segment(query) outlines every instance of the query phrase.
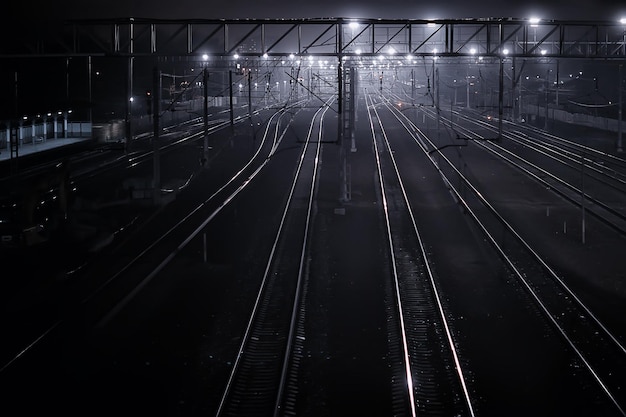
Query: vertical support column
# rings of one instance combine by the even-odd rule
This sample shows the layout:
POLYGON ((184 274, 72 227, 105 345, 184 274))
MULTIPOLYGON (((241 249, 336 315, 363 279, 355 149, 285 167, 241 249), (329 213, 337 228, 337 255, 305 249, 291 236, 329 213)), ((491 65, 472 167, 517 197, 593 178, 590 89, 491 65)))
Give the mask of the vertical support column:
POLYGON ((153 107, 153 137, 152 141, 153 151, 153 200, 155 205, 159 205, 161 201, 161 189, 160 166, 160 146, 159 142, 160 126, 160 112, 161 90, 161 71, 155 66, 153 70, 153 89, 154 95, 152 103, 153 107))
POLYGON ((544 117, 543 128, 544 130, 548 130, 548 90, 550 89, 550 85, 549 81, 550 77, 550 71, 549 67, 546 71, 546 86, 545 101, 545 105, 546 105, 544 117))
POLYGON ((67 139, 68 137, 68 113, 66 110, 63 114, 63 137, 67 139))
MULTIPOLYGON (((343 74, 343 70, 341 57, 339 57, 337 78, 338 88, 338 126, 337 141, 339 153, 339 184, 340 188, 339 193, 339 200, 341 204, 349 201, 348 186, 348 171, 346 147, 347 146, 344 140, 344 133, 347 123, 342 104, 344 91, 343 84, 345 81, 343 74)), ((338 212, 344 213, 343 208, 338 212)))
POLYGON ((252 92, 251 85, 251 75, 252 75, 251 71, 248 71, 248 115, 251 120, 252 114, 252 103, 251 90, 252 92))
POLYGON ((414 106, 415 96, 415 71, 413 67, 410 72, 411 76, 411 97, 412 103, 414 106))
POLYGON ((466 67, 466 109, 469 109, 470 107, 470 79, 468 67, 466 67))
POLYGON ((231 126, 234 125, 234 120, 233 99, 233 87, 232 70, 229 70, 229 102, 230 122, 231 126))
POLYGON ((133 96, 134 60, 134 19, 130 17, 129 30, 129 52, 127 74, 127 83, 126 106, 126 132, 125 151, 128 152, 133 137, 132 114, 132 104, 131 100, 133 96))
POLYGON ((619 63, 618 88, 618 127, 617 148, 617 152, 623 152, 622 143, 622 122, 623 114, 622 110, 623 108, 622 91, 624 87, 623 76, 623 64, 619 63))
POLYGON ((44 143, 47 139, 47 126, 49 114, 47 114, 43 116, 43 141, 44 143))
POLYGON ((92 59, 91 55, 89 56, 88 57, 88 89, 89 111, 89 120, 90 124, 92 127, 92 133, 93 131, 93 110, 92 87, 92 59))
POLYGON ((355 134, 356 116, 356 94, 358 86, 357 81, 356 67, 352 66, 350 68, 350 79, 349 102, 349 130, 348 130, 351 140, 351 152, 356 152, 355 134))
POLYGON ((15 174, 18 170, 19 144, 21 136, 21 120, 18 127, 13 123, 10 128, 11 129, 9 140, 10 150, 11 170, 11 174, 15 174))
POLYGON ((498 136, 497 140, 500 141, 502 140, 502 131, 503 105, 503 92, 504 84, 503 80, 504 64, 504 58, 500 56, 499 77, 499 90, 498 97, 499 101, 498 108, 498 136))
POLYGON ((208 165, 208 127, 208 72, 206 62, 203 71, 203 120, 204 130, 203 153, 201 163, 203 167, 208 165))

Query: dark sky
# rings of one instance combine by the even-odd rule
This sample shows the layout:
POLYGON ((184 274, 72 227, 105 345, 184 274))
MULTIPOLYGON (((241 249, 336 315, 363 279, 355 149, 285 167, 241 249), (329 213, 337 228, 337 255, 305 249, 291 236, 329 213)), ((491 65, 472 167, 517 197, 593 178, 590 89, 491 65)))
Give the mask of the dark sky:
POLYGON ((502 17, 525 18, 533 14, 546 19, 563 20, 593 20, 614 21, 626 15, 626 2, 613 0, 474 0, 307 0, 167 0, 58 0, 47 2, 19 0, 8 2, 9 12, 5 17, 13 14, 23 18, 43 19, 72 18, 102 18, 121 17, 182 19, 193 18, 219 19, 250 18, 303 18, 348 17, 402 19, 443 18, 471 18, 502 17))

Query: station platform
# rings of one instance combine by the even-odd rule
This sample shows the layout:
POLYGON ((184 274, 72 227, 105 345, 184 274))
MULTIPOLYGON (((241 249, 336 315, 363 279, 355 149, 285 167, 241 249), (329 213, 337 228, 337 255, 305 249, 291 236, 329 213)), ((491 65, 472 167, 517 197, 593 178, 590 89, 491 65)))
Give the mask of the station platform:
POLYGON ((0 148, 0 161, 6 161, 12 158, 17 158, 38 153, 65 146, 72 145, 79 143, 92 141, 92 138, 79 137, 70 137, 68 138, 64 138, 48 139, 44 141, 25 143, 20 145, 17 151, 17 155, 15 155, 15 151, 12 156, 10 148, 0 148))

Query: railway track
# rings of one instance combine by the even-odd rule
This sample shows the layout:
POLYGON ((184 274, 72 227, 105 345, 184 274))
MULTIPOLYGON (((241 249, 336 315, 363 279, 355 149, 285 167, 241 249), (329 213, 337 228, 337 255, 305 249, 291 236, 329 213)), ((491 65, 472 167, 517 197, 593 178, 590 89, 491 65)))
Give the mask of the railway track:
POLYGON ((560 337, 568 348, 574 360, 586 373, 579 376, 594 382, 597 388, 603 392, 607 401, 618 415, 623 415, 625 411, 622 376, 617 376, 616 369, 626 370, 626 351, 622 342, 575 293, 566 282, 542 256, 536 248, 523 238, 521 232, 512 226, 505 216, 497 210, 489 198, 487 189, 465 175, 457 165, 441 151, 440 145, 426 135, 411 121, 387 100, 382 99, 386 106, 404 126, 416 144, 425 152, 437 155, 437 161, 433 160, 450 190, 493 247, 510 272, 516 283, 526 290, 535 306, 550 324, 553 330, 553 337, 560 337), (461 184, 472 192, 464 194, 456 184, 461 184))

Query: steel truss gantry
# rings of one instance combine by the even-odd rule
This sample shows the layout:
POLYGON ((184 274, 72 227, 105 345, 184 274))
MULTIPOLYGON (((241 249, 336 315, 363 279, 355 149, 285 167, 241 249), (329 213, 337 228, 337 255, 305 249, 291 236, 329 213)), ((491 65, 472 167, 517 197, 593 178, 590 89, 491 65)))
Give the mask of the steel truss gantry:
POLYGON ((619 22, 597 21, 569 21, 547 20, 532 22, 527 19, 503 18, 419 20, 361 19, 337 18, 309 19, 196 19, 174 20, 127 18, 123 19, 75 20, 30 30, 0 47, 0 58, 75 56, 199 56, 203 54, 224 58, 237 54, 242 57, 281 56, 308 56, 369 57, 384 54, 418 56, 462 57, 476 55, 480 56, 543 57, 599 59, 626 59, 626 25, 619 22))

